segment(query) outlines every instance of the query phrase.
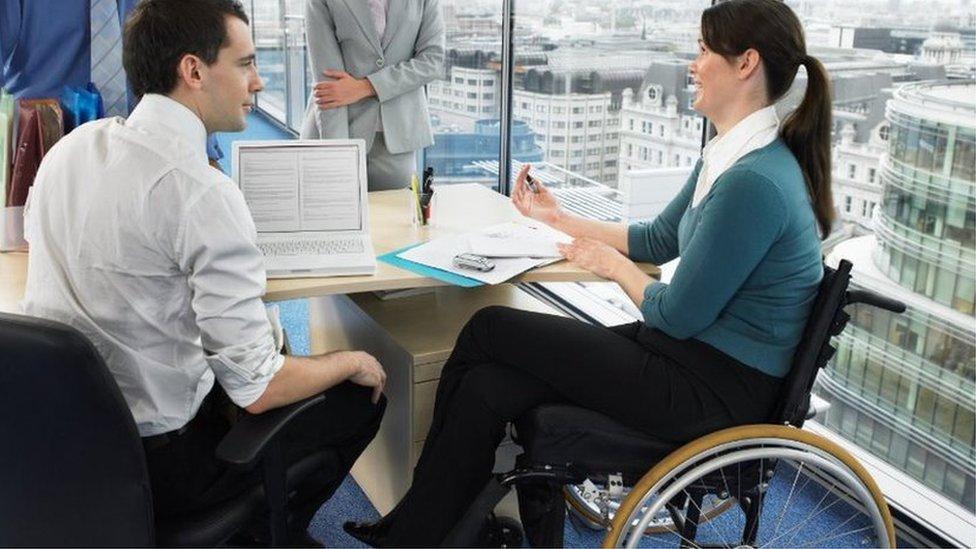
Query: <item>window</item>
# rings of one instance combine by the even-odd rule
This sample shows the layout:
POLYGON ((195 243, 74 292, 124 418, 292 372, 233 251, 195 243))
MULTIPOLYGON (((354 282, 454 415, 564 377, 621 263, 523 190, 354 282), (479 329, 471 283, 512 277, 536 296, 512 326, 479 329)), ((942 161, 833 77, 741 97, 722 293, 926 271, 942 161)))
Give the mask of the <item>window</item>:
POLYGON ((479 83, 478 82, 476 79, 468 79, 467 82, 468 85, 475 86, 479 83))
POLYGON ((845 196, 844 199, 844 211, 848 213, 850 213, 851 210, 852 198, 851 196, 845 196))
POLYGON ((868 177, 869 183, 875 183, 876 175, 876 169, 874 168, 869 168, 868 173, 868 177))
POLYGON ((573 128, 578 129, 580 129, 584 127, 584 123, 581 121, 576 121, 578 122, 573 122, 573 128))
POLYGON ((848 167, 848 178, 852 180, 856 178, 856 165, 854 164, 849 164, 848 167))
POLYGON ((584 112, 584 108, 582 107, 573 107, 572 112, 574 114, 581 114, 584 112))

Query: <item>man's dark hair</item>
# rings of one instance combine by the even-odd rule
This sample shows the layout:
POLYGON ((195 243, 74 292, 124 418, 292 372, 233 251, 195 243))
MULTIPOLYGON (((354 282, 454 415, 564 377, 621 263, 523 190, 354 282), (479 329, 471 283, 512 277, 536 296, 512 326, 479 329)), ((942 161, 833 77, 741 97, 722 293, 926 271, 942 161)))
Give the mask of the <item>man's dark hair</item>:
POLYGON ((123 65, 136 96, 141 97, 146 93, 168 94, 176 87, 178 62, 187 54, 195 55, 208 65, 216 61, 219 51, 227 42, 226 16, 234 16, 248 24, 248 17, 238 0, 142 0, 133 11, 125 25, 123 45, 123 65))

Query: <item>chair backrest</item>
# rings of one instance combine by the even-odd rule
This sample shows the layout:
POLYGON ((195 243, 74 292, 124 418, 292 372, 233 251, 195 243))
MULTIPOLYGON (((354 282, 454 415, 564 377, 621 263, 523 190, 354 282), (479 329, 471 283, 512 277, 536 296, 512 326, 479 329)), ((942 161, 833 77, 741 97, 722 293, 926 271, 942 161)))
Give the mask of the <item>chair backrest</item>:
POLYGON ((0 546, 145 546, 153 544, 153 524, 151 494, 144 453, 135 422, 115 382, 93 345, 76 329, 60 323, 23 316, 0 314, 0 546))
POLYGON ((824 265, 824 273, 813 308, 804 330, 803 336, 795 352, 790 371, 785 379, 778 406, 773 415, 773 421, 780 423, 788 423, 800 428, 806 418, 810 400, 810 393, 820 368, 824 367, 836 350, 830 343, 831 336, 840 334, 850 317, 843 309, 847 302, 846 295, 850 280, 851 263, 846 260, 841 260, 836 270, 824 265))

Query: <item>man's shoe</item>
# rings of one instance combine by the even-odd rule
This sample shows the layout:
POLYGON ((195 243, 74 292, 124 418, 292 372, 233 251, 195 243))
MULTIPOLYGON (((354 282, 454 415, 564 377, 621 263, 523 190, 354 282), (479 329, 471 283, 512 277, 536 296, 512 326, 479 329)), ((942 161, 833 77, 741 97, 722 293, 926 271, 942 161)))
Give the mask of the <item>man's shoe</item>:
POLYGON ((389 525, 385 523, 381 520, 374 522, 358 522, 348 521, 343 524, 343 528, 346 533, 360 541, 372 547, 383 547, 389 525))

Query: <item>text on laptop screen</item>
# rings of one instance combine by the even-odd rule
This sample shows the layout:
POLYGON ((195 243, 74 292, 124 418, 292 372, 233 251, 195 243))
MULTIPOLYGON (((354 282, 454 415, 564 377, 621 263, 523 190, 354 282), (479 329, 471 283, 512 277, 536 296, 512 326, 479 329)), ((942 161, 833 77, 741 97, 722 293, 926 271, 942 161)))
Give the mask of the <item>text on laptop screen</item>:
POLYGON ((351 231, 363 229, 360 180, 360 153, 355 145, 293 146, 282 145, 273 147, 240 148, 239 183, 258 232, 351 231))

